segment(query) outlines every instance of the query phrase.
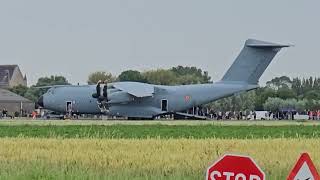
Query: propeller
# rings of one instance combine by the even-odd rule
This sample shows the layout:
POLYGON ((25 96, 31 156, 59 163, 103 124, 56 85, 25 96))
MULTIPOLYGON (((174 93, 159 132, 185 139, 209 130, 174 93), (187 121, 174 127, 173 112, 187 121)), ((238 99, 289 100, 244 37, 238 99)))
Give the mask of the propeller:
POLYGON ((98 81, 97 85, 96 86, 96 92, 92 94, 92 97, 96 99, 100 102, 104 100, 108 100, 107 97, 108 97, 108 93, 107 91, 108 87, 107 84, 102 84, 101 81, 98 81))

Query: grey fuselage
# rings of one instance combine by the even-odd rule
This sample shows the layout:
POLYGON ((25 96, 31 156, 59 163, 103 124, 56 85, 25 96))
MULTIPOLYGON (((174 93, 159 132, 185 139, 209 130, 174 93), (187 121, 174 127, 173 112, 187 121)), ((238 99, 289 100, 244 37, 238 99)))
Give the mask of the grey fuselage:
MULTIPOLYGON (((127 102, 111 104, 109 108, 109 115, 114 116, 136 117, 151 118, 161 114, 185 111, 193 107, 208 103, 216 100, 225 97, 238 93, 254 89, 258 87, 258 85, 249 85, 245 83, 234 82, 225 83, 224 81, 212 84, 181 85, 179 86, 168 86, 154 85, 139 83, 142 86, 146 85, 149 86, 153 86, 155 90, 152 96, 146 97, 136 97, 132 96, 132 101, 127 101, 127 102), (162 99, 166 99, 168 103, 167 111, 162 111, 161 105, 162 99)), ((66 102, 71 102, 72 106, 73 112, 84 114, 101 114, 101 111, 98 107, 97 100, 91 96, 95 91, 95 85, 87 85, 83 86, 70 86, 51 88, 43 97, 43 103, 45 108, 58 112, 66 113, 66 102)))

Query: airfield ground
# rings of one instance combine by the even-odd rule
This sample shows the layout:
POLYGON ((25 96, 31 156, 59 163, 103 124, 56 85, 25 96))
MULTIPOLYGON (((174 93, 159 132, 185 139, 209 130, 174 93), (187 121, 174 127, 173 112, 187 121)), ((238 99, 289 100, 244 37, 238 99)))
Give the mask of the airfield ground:
POLYGON ((210 125, 233 126, 237 126, 241 125, 248 126, 254 125, 271 126, 295 125, 320 125, 320 121, 298 120, 251 120, 210 120, 47 120, 17 119, 11 120, 5 119, 7 120, 0 119, 0 125, 28 125, 26 124, 35 125, 60 125, 64 126, 69 125, 116 125, 120 124, 129 125, 210 125))
POLYGON ((320 153, 319 149, 320 139, 320 123, 316 122, 282 121, 128 121, 76 121, 12 120, 0 120, 0 179, 203 179, 206 167, 214 160, 225 153, 243 154, 252 156, 266 173, 268 179, 285 179, 300 153, 307 151, 312 157, 318 169, 320 169, 320 153))

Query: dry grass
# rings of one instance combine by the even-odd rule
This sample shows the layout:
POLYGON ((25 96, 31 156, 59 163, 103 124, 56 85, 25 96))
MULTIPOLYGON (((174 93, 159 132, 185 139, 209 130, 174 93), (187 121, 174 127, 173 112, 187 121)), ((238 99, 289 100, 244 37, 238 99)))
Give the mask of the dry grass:
MULTIPOLYGON (((284 179, 294 164, 301 152, 309 152, 318 168, 320 167, 320 152, 318 148, 320 143, 320 139, 255 139, 251 140, 213 139, 171 139, 167 140, 159 139, 142 139, 138 140, 130 139, 60 139, 54 138, 48 139, 26 138, 0 138, 0 180, 1 178, 1 172, 4 166, 14 167, 23 164, 31 166, 38 163, 44 165, 40 171, 49 171, 43 176, 48 176, 50 169, 53 167, 81 169, 86 169, 106 177, 112 174, 118 174, 119 179, 127 179, 123 176, 134 175, 144 177, 150 177, 156 179, 160 177, 173 177, 177 175, 193 179, 203 179, 204 172, 209 163, 216 159, 224 153, 234 153, 248 155, 252 156, 266 173, 268 179, 284 179), (127 174, 121 174, 122 169, 126 169, 127 174)), ((6 177, 10 177, 10 172, 8 172, 6 177)))

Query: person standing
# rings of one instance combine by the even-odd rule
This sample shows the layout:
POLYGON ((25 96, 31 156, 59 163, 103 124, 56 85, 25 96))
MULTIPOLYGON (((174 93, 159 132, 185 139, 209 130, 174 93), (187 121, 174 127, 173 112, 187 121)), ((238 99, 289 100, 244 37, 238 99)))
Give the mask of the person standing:
POLYGON ((32 119, 36 119, 37 113, 38 112, 34 111, 32 113, 32 119))
POLYGON ((99 98, 101 94, 101 90, 100 85, 101 85, 101 81, 100 79, 97 83, 96 88, 97 98, 99 98))
POLYGON ((313 113, 311 109, 309 112, 309 120, 312 120, 313 118, 313 113))
POLYGON ((101 104, 105 99, 104 96, 104 92, 105 82, 103 81, 102 80, 99 84, 99 89, 98 100, 101 104))
POLYGON ((107 89, 108 89, 106 81, 103 88, 103 96, 106 100, 107 102, 108 96, 107 89))
POLYGON ((2 112, 3 117, 6 118, 8 114, 8 112, 5 107, 2 112))

